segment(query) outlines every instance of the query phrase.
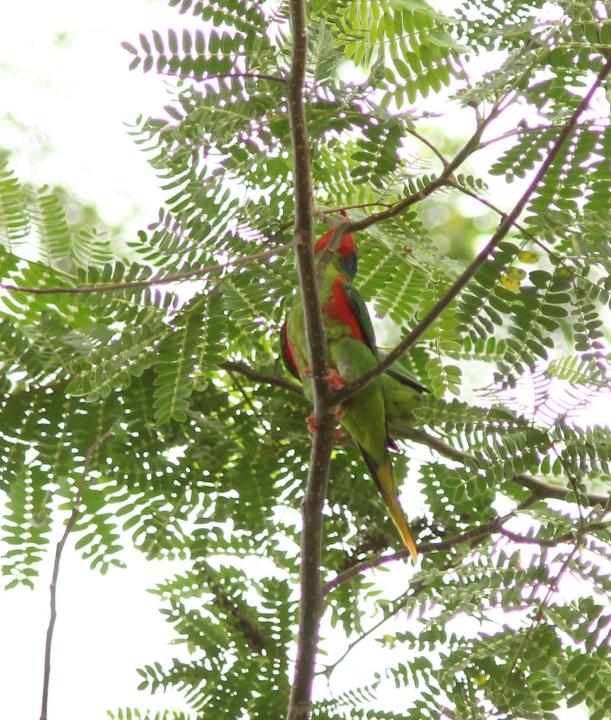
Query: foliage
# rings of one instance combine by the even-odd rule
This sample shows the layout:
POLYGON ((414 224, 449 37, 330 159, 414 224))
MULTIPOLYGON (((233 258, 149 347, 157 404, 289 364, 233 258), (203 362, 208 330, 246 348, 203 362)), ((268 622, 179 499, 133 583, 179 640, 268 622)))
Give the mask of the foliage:
MULTIPOLYGON (((74 226, 58 191, 20 184, 7 163, 0 165, 0 272, 9 288, 0 295, 1 438, 0 487, 6 497, 2 567, 7 586, 35 583, 38 562, 49 545, 53 518, 64 518, 74 505, 87 453, 110 427, 112 434, 96 450, 74 530, 78 548, 101 572, 121 563, 121 539, 128 538, 149 557, 184 558, 191 567, 154 590, 187 655, 165 668, 153 660, 140 670, 142 688, 179 687, 194 717, 281 718, 287 706, 296 619, 300 508, 311 443, 302 423, 308 404, 280 381, 277 335, 297 274, 280 246, 289 241, 294 202, 285 86, 292 44, 285 2, 171 0, 169 4, 202 24, 197 30, 159 29, 125 44, 132 68, 176 77, 162 118, 138 118, 131 130, 168 192, 157 220, 129 243, 129 257, 117 257, 104 234, 74 226), (166 280, 277 247, 277 256, 223 267, 179 288, 166 280), (95 292, 43 294, 34 289, 105 287, 95 292)), ((411 462, 395 461, 399 476, 417 476, 423 502, 414 525, 421 545, 433 545, 416 570, 401 577, 402 596, 394 603, 363 573, 332 587, 325 598, 325 631, 347 639, 366 634, 370 620, 400 616, 386 667, 372 672, 370 685, 338 693, 320 683, 315 718, 554 718, 561 702, 584 703, 595 720, 611 713, 602 596, 609 588, 600 566, 607 559, 609 534, 596 498, 609 489, 609 436, 606 428, 571 426, 571 411, 608 387, 608 356, 602 319, 609 298, 609 131, 593 111, 586 113, 530 200, 524 227, 502 241, 468 285, 401 361, 433 393, 414 412, 433 452, 428 458, 407 440, 402 449, 411 462), (506 399, 525 377, 533 380, 535 408, 530 412, 506 399), (384 701, 389 684, 414 691, 409 708, 384 701), (463 401, 474 374, 486 391, 479 404, 463 401), (579 598, 564 592, 572 576, 584 586, 579 598), (554 406, 553 390, 560 382, 569 394, 554 406)), ((563 20, 548 20, 540 2, 467 0, 448 17, 432 10, 424 0, 310 0, 307 104, 318 227, 322 231, 323 211, 354 204, 353 221, 410 197, 410 208, 359 233, 359 290, 396 334, 414 325, 450 288, 464 266, 445 257, 431 237, 424 202, 442 152, 427 139, 426 98, 449 87, 459 105, 502 114, 509 106, 536 110, 539 126, 520 122, 489 171, 513 183, 539 164, 603 64, 610 40, 609 25, 586 2, 554 3, 563 20), (473 56, 490 50, 501 53, 502 65, 472 83, 463 70, 473 56)), ((326 581, 399 543, 354 448, 339 445, 334 452, 321 571, 326 581)), ((487 177, 459 174, 434 200, 439 207, 452 207, 458 192, 486 200, 487 177)), ((189 715, 125 709, 109 717, 178 720, 189 715)))

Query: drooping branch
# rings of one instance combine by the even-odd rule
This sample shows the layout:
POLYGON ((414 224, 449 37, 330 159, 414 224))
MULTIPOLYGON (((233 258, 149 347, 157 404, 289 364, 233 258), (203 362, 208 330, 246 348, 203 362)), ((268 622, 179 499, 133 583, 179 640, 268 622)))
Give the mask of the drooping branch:
POLYGON ((327 368, 327 347, 318 290, 312 239, 312 190, 310 164, 309 141, 304 100, 304 94, 307 48, 307 26, 305 0, 290 0, 290 15, 292 38, 292 53, 290 74, 287 85, 287 95, 293 158, 293 173, 295 204, 295 229, 294 250, 297 264, 312 378, 314 409, 317 429, 313 437, 307 483, 302 512, 299 622, 296 663, 287 716, 289 720, 308 720, 311 715, 313 682, 318 648, 320 623, 323 607, 320 571, 323 533, 323 508, 328 480, 334 429, 330 387, 324 378, 327 368))
POLYGON ((293 248, 292 244, 286 244, 269 250, 235 259, 224 263, 215 264, 174 275, 164 276, 156 276, 147 280, 133 281, 95 286, 38 288, 28 287, 22 287, 8 283, 0 283, 0 288, 11 291, 37 295, 58 294, 89 294, 103 292, 107 292, 148 287, 176 283, 194 279, 232 267, 240 267, 258 261, 289 252, 293 248))
POLYGON ((411 135, 417 139, 423 144, 430 149, 433 153, 439 160, 445 169, 449 164, 447 159, 437 147, 429 139, 414 128, 406 128, 407 133, 411 135))
MULTIPOLYGON (((398 427, 391 426, 391 430, 396 437, 402 437, 425 445, 449 459, 454 460, 462 464, 466 463, 470 465, 476 464, 473 456, 466 452, 452 446, 422 430, 416 428, 398 427)), ((522 472, 512 477, 511 481, 529 490, 538 498, 544 498, 564 500, 572 493, 571 489, 556 486, 522 472)), ((608 496, 596 493, 580 493, 585 498, 593 505, 606 505, 609 500, 608 496)))
MULTIPOLYGON (((523 510, 538 500, 537 496, 533 494, 518 505, 516 509, 503 516, 495 518, 487 523, 472 529, 441 540, 420 544, 419 549, 422 554, 427 554, 450 550, 466 543, 472 543, 481 541, 495 534, 501 535, 515 543, 535 545, 548 548, 555 547, 562 544, 574 543, 576 534, 572 530, 550 539, 536 538, 519 534, 505 528, 504 524, 523 510)), ((386 555, 378 555, 357 563, 340 572, 323 586, 325 594, 355 577, 367 571, 380 566, 409 558, 408 550, 403 550, 386 555)), ((609 524, 604 522, 592 522, 582 527, 579 531, 580 537, 585 537, 588 533, 606 529, 609 524)))
MULTIPOLYGON (((556 140, 526 189, 513 208, 501 221, 496 231, 486 245, 444 295, 419 322, 405 338, 373 369, 345 388, 336 392, 336 402, 344 402, 374 379, 392 366, 424 333, 460 293, 483 265, 494 250, 505 237, 520 215, 577 124, 578 119, 588 106, 593 96, 611 70, 611 56, 600 72, 587 93, 560 132, 556 140)), ((396 204, 395 209, 378 213, 362 221, 349 224, 348 230, 362 229, 393 215, 422 198, 415 195, 396 204)), ((481 135, 481 126, 445 170, 438 179, 429 185, 435 189, 442 185, 458 165, 457 160, 461 161, 472 151, 481 135)))
MULTIPOLYGON (((438 551, 446 551, 468 542, 475 542, 486 538, 494 532, 498 532, 505 522, 537 501, 536 496, 532 495, 523 501, 513 510, 503 516, 494 518, 486 523, 448 538, 419 545, 419 551, 423 554, 438 551)), ((406 559, 410 556, 407 550, 403 550, 387 555, 380 555, 364 560, 349 567, 338 574, 324 585, 325 593, 367 570, 396 561, 406 559)))
POLYGON ((112 432, 114 428, 114 423, 106 432, 99 436, 87 450, 81 476, 79 481, 72 511, 67 521, 61 538, 57 544, 54 559, 52 577, 50 585, 50 612, 45 644, 42 697, 40 720, 47 720, 48 696, 50 684, 51 656, 54 628, 57 615, 56 593, 62 554, 69 536, 78 518, 85 482, 89 474, 95 453, 112 432))
POLYGON ((344 651, 337 660, 323 669, 318 674, 324 675, 329 679, 334 671, 354 649, 358 645, 375 632, 383 625, 398 614, 422 589, 422 584, 416 584, 410 593, 409 591, 403 593, 389 604, 389 609, 385 609, 383 617, 372 625, 351 642, 348 645, 344 651))
MULTIPOLYGON (((378 223, 396 216, 415 204, 425 199, 444 186, 454 173, 479 146, 481 137, 487 127, 498 115, 498 109, 495 105, 483 121, 478 126, 473 134, 450 162, 443 158, 444 167, 442 173, 419 191, 403 199, 384 210, 357 221, 348 223, 344 232, 355 232, 366 229, 378 223)), ((436 148, 434 153, 441 159, 441 155, 436 148)), ((424 142, 423 137, 418 134, 416 137, 424 142)), ((425 141, 427 145, 432 148, 432 143, 425 141)))
MULTIPOLYGON (((447 187, 451 187, 472 198, 496 213, 503 218, 507 213, 486 198, 472 190, 461 185, 454 178, 447 181, 447 187)), ((552 258, 560 263, 565 261, 565 258, 554 251, 521 224, 516 221, 512 224, 528 241, 538 246, 552 258)))
POLYGON ((259 372, 242 362, 227 361, 220 364, 221 368, 229 372, 233 372, 238 373, 251 380, 279 387, 304 398, 302 387, 295 383, 282 377, 259 372))
MULTIPOLYGON (((332 664, 327 666, 320 674, 324 674, 329 678, 332 673, 343 660, 351 653, 353 649, 365 639, 381 627, 385 623, 394 616, 428 587, 428 578, 422 578, 410 583, 410 588, 395 599, 384 612, 383 617, 360 635, 348 645, 346 649, 338 659, 332 664)), ((444 563, 442 567, 437 570, 437 575, 442 575, 457 565, 457 559, 453 558, 444 563)))
POLYGON ((578 551, 583 537, 583 530, 573 537, 573 546, 570 552, 565 559, 556 575, 550 579, 547 592, 537 606, 531 623, 524 633, 511 661, 509 663, 501 689, 503 691, 520 660, 524 649, 528 640, 544 616, 544 611, 553 595, 558 589, 560 581, 567 570, 578 551))

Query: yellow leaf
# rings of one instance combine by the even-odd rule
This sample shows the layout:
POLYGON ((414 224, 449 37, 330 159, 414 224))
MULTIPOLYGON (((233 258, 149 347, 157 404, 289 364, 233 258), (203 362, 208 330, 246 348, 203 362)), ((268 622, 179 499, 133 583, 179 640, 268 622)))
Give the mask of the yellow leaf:
POLYGON ((530 264, 536 263, 538 261, 539 257, 538 253, 531 251, 523 251, 518 254, 518 258, 521 262, 525 263, 530 264))
POLYGON ((512 278, 507 273, 500 278, 500 283, 504 288, 510 292, 514 293, 518 293, 520 289, 520 283, 519 279, 512 278))
POLYGON ((396 637, 393 635, 387 634, 385 635, 384 635, 382 639, 382 643, 387 646, 393 648, 396 642, 396 637))
POLYGON ((506 276, 514 280, 519 280, 523 279, 526 275, 526 271, 516 267, 512 267, 507 270, 506 276))

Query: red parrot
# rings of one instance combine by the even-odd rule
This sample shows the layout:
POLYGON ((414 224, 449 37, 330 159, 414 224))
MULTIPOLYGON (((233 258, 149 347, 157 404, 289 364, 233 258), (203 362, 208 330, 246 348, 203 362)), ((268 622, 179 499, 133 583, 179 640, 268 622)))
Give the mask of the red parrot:
MULTIPOLYGON (((336 388, 350 383, 378 364, 375 335, 369 314, 364 302, 349 280, 355 275, 357 266, 357 249, 352 234, 346 234, 342 238, 332 259, 325 270, 320 289, 320 297, 329 351, 329 380, 336 388)), ((340 421, 359 449, 405 545, 415 562, 417 553, 399 497, 389 449, 395 445, 388 435, 384 388, 388 381, 378 377, 344 404, 340 421)), ((295 296, 281 331, 282 356, 289 371, 302 382, 310 373, 302 303, 299 296, 295 296)), ((332 228, 320 238, 315 247, 316 255, 326 248, 333 234, 332 228)), ((304 393, 311 399, 311 382, 304 382, 304 393)), ((422 392, 421 386, 406 379, 415 389, 422 392)))

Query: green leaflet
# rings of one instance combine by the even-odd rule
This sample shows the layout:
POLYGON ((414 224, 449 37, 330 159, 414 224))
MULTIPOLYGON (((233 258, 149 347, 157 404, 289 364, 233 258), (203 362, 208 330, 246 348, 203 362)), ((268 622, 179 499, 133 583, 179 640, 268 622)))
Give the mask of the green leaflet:
POLYGON ((195 387, 202 389, 202 382, 216 366, 222 356, 221 340, 224 327, 224 319, 219 305, 220 301, 217 293, 212 293, 197 300, 181 312, 176 321, 173 332, 167 334, 159 346, 157 361, 155 365, 154 397, 155 417, 162 423, 172 419, 184 422, 189 406, 189 398, 195 387))

